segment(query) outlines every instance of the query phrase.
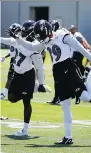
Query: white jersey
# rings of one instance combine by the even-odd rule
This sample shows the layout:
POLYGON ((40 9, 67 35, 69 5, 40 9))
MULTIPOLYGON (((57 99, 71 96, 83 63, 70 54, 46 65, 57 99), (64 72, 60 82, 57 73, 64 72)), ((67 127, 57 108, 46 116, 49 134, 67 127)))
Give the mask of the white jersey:
POLYGON ((82 34, 80 32, 76 32, 74 35, 74 37, 79 37, 83 38, 82 34))
MULTIPOLYGON (((80 32, 76 32, 73 36, 81 43, 81 39, 83 39, 83 37, 81 33, 80 32), (80 38, 80 39, 79 40, 79 38, 80 38)), ((74 54, 74 52, 76 52, 78 51, 73 48, 71 48, 74 54)))
MULTIPOLYGON (((28 71, 32 69, 33 68, 32 59, 29 57, 31 56, 35 53, 39 53, 37 51, 33 52, 35 51, 30 51, 25 48, 21 45, 19 45, 15 39, 11 38, 1 38, 1 42, 7 45, 13 46, 15 48, 13 52, 14 55, 15 53, 15 57, 14 68, 15 72, 20 73, 18 74, 23 74, 28 71)), ((37 44, 37 41, 34 41, 36 42, 32 42, 35 44, 37 44)), ((12 54, 12 53, 10 50, 11 54, 12 54)))
POLYGON ((11 58, 15 58, 16 52, 16 47, 15 49, 12 45, 10 48, 10 53, 9 51, 11 58))
MULTIPOLYGON (((45 45, 48 49, 49 46, 50 50, 49 48, 51 54, 54 55, 52 54, 56 55, 54 57, 54 63, 60 62, 67 59, 68 57, 69 59, 72 54, 70 48, 71 47, 78 51, 79 52, 84 56, 91 62, 91 53, 87 50, 77 41, 75 37, 73 37, 70 33, 65 31, 65 30, 62 29, 61 35, 60 32, 57 36, 57 34, 55 34, 55 38, 51 39, 50 43, 49 41, 47 46, 45 43, 46 42, 43 42, 39 43, 39 42, 36 44, 34 44, 25 40, 21 38, 18 38, 16 41, 18 44, 22 46, 28 50, 27 54, 29 55, 32 52, 30 51, 37 52, 35 51, 39 52, 43 51, 45 49, 45 45), (54 45, 56 44, 56 46, 52 46, 54 45), (62 45, 62 49, 61 47, 62 45), (61 50, 63 51, 60 51, 61 50)), ((4 41, 3 42, 3 38, 0 38, 0 41, 5 44, 6 44, 4 39, 4 41)), ((10 44, 8 43, 7 43, 8 45, 10 44)), ((26 53, 25 50, 24 53, 26 53)))
POLYGON ((59 62, 61 62, 67 59, 72 57, 72 53, 71 48, 69 45, 64 43, 63 40, 65 35, 69 35, 69 31, 68 31, 65 29, 60 29, 62 30, 58 30, 55 34, 54 32, 54 36, 51 40, 47 45, 47 50, 49 51, 51 56, 52 56, 53 61, 53 65, 59 62))

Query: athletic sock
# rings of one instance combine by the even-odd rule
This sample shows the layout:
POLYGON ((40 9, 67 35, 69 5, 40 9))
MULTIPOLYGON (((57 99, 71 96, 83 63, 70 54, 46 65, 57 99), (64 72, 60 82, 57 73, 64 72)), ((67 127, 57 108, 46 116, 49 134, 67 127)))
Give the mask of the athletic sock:
POLYGON ((72 138, 72 119, 71 106, 71 99, 67 99, 67 100, 62 101, 62 106, 64 114, 64 128, 65 134, 65 138, 70 138, 68 139, 72 138))
POLYGON ((25 123, 24 121, 24 131, 28 132, 29 123, 25 123))
POLYGON ((6 88, 4 88, 2 93, 3 93, 6 98, 7 92, 8 94, 8 89, 6 88))

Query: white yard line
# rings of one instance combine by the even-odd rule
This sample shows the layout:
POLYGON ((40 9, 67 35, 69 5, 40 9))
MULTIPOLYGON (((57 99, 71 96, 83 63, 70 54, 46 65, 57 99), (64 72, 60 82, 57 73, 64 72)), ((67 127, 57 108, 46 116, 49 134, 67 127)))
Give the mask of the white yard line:
MULTIPOLYGON (((28 127, 35 128, 46 128, 44 129, 48 128, 46 129, 55 128, 59 128, 63 126, 63 124, 61 123, 56 123, 42 122, 38 121, 40 122, 36 121, 31 121, 31 125, 28 127)), ((7 120, 7 121, 4 120, 0 122, 2 124, 7 126, 11 128, 22 128, 24 123, 17 120, 10 120, 12 121, 7 120)), ((88 127, 90 127, 91 125, 91 120, 73 120, 73 126, 88 127)))

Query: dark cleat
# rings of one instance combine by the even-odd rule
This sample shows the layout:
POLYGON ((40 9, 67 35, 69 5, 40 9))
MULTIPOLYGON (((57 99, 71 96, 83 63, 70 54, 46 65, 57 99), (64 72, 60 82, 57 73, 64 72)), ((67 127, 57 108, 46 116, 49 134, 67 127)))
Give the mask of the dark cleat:
POLYGON ((47 102, 48 104, 55 105, 59 105, 60 104, 60 100, 59 99, 55 99, 54 97, 53 101, 49 102, 47 102))
POLYGON ((73 144, 72 137, 71 139, 67 138, 64 137, 63 139, 55 143, 56 144, 73 144))

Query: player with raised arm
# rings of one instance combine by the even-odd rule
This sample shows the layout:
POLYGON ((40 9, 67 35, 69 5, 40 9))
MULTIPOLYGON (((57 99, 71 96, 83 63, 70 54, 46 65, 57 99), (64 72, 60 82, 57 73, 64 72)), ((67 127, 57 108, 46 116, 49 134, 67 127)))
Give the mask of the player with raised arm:
POLYGON ((16 38, 17 43, 22 45, 24 47, 29 50, 33 50, 33 51, 37 50, 39 52, 45 48, 45 46, 52 56, 53 60, 53 74, 57 90, 59 98, 62 103, 62 106, 64 114, 64 124, 65 134, 64 138, 60 141, 56 142, 56 144, 71 144, 73 143, 72 138, 72 124, 71 105, 71 98, 74 94, 75 92, 79 92, 80 96, 83 101, 90 101, 91 99, 90 95, 86 88, 86 87, 80 78, 77 72, 76 66, 74 64, 71 59, 72 55, 70 48, 70 47, 74 48, 86 57, 90 62, 91 60, 91 54, 74 38, 66 29, 62 29, 62 31, 60 32, 53 33, 50 25, 47 21, 43 20, 38 20, 40 21, 37 21, 34 27, 34 31, 36 39, 37 39, 41 42, 35 45, 19 37, 15 37, 15 35, 11 34, 13 35, 11 36, 16 38))
MULTIPOLYGON (((45 80, 44 71, 44 67, 41 53, 35 53, 31 55, 31 59, 34 65, 36 73, 35 89, 34 91, 37 92, 37 91, 40 92, 50 92, 52 91, 48 88, 49 87, 45 85, 45 80)), ((35 22, 36 21, 28 20, 24 22, 22 28, 21 34, 22 38, 26 39, 27 41, 35 43, 39 41, 35 40, 34 36, 33 27, 31 25, 33 24, 34 26, 35 22), (31 33, 31 34, 28 38, 27 36, 31 33)))
MULTIPOLYGON (((8 73, 7 81, 4 89, 3 90, 3 91, 0 95, 0 99, 5 99, 5 98, 7 95, 10 84, 14 73, 14 65, 13 64, 15 56, 15 49, 12 45, 10 48, 10 53, 6 55, 6 56, 1 58, 1 62, 4 62, 6 58, 11 57, 9 70, 8 73)), ((16 23, 14 23, 9 27, 9 31, 10 30, 14 33, 16 34, 20 32, 21 32, 21 25, 16 23)))
MULTIPOLYGON (((23 100, 24 108, 24 128, 18 132, 17 132, 13 135, 18 136, 23 136, 28 135, 28 129, 29 123, 31 116, 32 112, 32 108, 30 100, 32 99, 34 90, 35 82, 35 72, 34 67, 32 63, 33 61, 34 65, 36 63, 38 71, 39 70, 41 66, 42 68, 39 75, 38 73, 38 79, 40 76, 40 79, 39 79, 41 83, 39 87, 38 86, 38 91, 41 92, 46 92, 46 88, 44 87, 42 83, 44 83, 44 74, 43 75, 42 73, 44 73, 43 65, 43 62, 41 57, 38 53, 38 51, 30 50, 28 50, 21 45, 17 43, 17 41, 13 38, 1 38, 1 42, 3 43, 11 46, 12 45, 15 49, 16 47, 15 53, 14 68, 14 72, 15 70, 14 76, 11 82, 8 93, 8 100, 13 103, 14 103, 22 99, 23 100), (34 56, 32 55, 35 54, 34 56), (41 75, 42 75, 42 79, 41 76, 41 75), (37 58, 35 57, 37 56, 37 58)), ((38 41, 34 41, 33 35, 33 31, 34 21, 30 21, 28 26, 25 28, 25 32, 24 29, 24 24, 21 31, 21 35, 23 38, 24 40, 24 34, 28 32, 29 33, 30 33, 29 37, 26 36, 27 41, 33 41, 32 45, 33 44, 34 45, 38 43, 38 41)), ((11 36, 13 34, 15 37, 15 33, 13 33, 9 28, 8 32, 10 35, 11 36)), ((44 47, 43 48, 44 50, 44 47)))

